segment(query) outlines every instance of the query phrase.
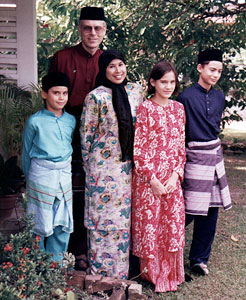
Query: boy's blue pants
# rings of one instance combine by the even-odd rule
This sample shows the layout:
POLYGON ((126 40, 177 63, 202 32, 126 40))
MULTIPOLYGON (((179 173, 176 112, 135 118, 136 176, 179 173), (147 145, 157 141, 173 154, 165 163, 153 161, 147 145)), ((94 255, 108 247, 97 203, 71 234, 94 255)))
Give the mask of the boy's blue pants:
POLYGON ((53 254, 52 260, 59 262, 63 259, 64 253, 65 252, 67 251, 70 234, 62 230, 62 226, 58 226, 54 228, 54 231, 52 235, 45 238, 46 237, 41 236, 40 245, 40 249, 45 251, 45 252, 53 254))
POLYGON ((191 267, 197 263, 203 263, 207 264, 210 256, 212 244, 213 242, 216 230, 216 226, 218 217, 218 213, 219 207, 210 207, 208 211, 208 215, 206 216, 196 215, 192 215, 186 214, 186 226, 190 224, 194 220, 193 238, 190 251, 189 258, 191 267))

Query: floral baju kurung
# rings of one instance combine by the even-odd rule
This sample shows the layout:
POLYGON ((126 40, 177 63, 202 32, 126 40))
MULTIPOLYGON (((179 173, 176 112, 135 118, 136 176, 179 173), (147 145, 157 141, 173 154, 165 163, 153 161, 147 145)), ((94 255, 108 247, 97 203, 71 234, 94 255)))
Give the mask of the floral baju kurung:
MULTIPOLYGON (((85 225, 88 229, 88 257, 92 274, 102 274, 106 276, 116 276, 119 278, 127 278, 129 261, 130 228, 131 200, 132 164, 131 160, 121 161, 121 150, 118 135, 118 124, 116 114, 113 107, 112 100, 112 89, 103 86, 100 86, 88 94, 85 100, 81 121, 81 136, 82 154, 86 176, 85 199, 85 225)), ((136 110, 143 99, 143 90, 138 84, 129 83, 125 86, 128 96, 134 124, 136 117, 136 110)))
POLYGON ((177 290, 177 286, 184 281, 183 255, 184 239, 185 210, 182 190, 180 182, 183 177, 185 158, 185 115, 183 106, 179 103, 172 100, 168 100, 168 105, 164 107, 150 100, 146 100, 139 108, 137 116, 134 146, 134 156, 135 168, 133 173, 132 218, 133 254, 140 257, 140 266, 142 271, 147 267, 147 273, 143 273, 142 277, 155 284, 155 291, 160 292, 173 291, 177 290), (160 196, 154 196, 150 182, 154 175, 163 184, 171 175, 174 170, 179 175, 174 192, 160 196))

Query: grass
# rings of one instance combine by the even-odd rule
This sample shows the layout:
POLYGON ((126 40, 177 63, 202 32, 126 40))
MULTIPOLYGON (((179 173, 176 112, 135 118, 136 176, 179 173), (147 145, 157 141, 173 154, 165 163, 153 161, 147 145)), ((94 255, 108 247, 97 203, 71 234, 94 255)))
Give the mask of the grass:
MULTIPOLYGON (((215 240, 214 241, 211 255, 208 266, 210 271, 209 275, 204 277, 192 274, 193 280, 192 282, 182 284, 179 288, 177 292, 162 293, 158 294, 153 292, 153 286, 138 281, 144 285, 144 294, 148 295, 149 299, 182 300, 241 300, 246 299, 246 259, 245 255, 246 251, 246 224, 245 220, 246 212, 246 156, 241 156, 233 157, 231 156, 225 157, 225 161, 227 176, 230 188, 233 204, 233 208, 228 211, 220 210, 215 240)), ((185 271, 191 275, 188 265, 188 254, 191 241, 192 229, 191 224, 186 231, 186 244, 184 257, 185 265, 185 271)))

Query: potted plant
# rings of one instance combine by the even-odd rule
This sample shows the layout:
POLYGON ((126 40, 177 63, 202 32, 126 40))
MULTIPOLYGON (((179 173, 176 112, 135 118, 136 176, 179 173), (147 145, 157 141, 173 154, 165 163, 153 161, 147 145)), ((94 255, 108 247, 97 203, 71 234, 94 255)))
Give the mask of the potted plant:
POLYGON ((18 194, 22 186, 24 186, 24 177, 23 173, 17 164, 17 156, 10 157, 5 163, 2 155, 0 153, 0 217, 5 218, 10 216, 14 207, 15 207, 18 194))

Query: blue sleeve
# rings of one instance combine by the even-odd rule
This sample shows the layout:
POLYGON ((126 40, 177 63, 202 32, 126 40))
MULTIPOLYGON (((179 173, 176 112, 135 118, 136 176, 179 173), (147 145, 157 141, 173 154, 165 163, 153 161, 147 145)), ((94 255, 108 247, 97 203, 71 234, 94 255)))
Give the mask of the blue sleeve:
POLYGON ((34 138, 36 133, 32 121, 31 123, 31 118, 30 118, 26 121, 22 135, 22 169, 26 179, 27 181, 30 165, 31 159, 30 155, 30 151, 32 147, 34 138))

